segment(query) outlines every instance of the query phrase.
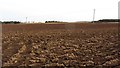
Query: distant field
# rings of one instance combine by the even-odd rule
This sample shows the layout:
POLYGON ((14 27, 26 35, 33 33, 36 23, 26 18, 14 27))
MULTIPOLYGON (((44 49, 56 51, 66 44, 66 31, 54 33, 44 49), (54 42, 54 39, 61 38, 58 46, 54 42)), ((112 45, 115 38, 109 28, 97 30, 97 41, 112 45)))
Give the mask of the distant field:
POLYGON ((111 23, 109 24, 105 23, 101 24, 89 23, 65 23, 67 24, 61 23, 63 24, 3 24, 2 28, 3 30, 2 29, 3 36, 2 34, 3 39, 2 40, 3 54, 2 59, 3 63, 3 67, 8 66, 63 66, 67 67, 70 66, 74 67, 85 66, 98 66, 96 67, 104 66, 102 67, 107 66, 120 67, 120 48, 118 38, 119 38, 118 33, 120 33, 118 30, 118 24, 111 23))

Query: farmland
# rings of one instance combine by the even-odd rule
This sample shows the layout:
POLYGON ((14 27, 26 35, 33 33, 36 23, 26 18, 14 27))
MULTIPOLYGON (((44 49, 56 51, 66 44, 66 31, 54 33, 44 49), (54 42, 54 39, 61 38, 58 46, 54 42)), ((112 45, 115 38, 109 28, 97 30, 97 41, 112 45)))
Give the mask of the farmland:
POLYGON ((61 23, 63 24, 3 24, 2 29, 2 53, 3 51, 2 60, 3 64, 2 62, 3 67, 8 66, 67 66, 65 67, 70 66, 76 67, 83 66, 93 66, 97 67, 106 66, 120 67, 120 48, 118 38, 120 38, 118 35, 119 33, 118 28, 118 24, 109 23, 111 24, 105 23, 100 24, 99 22, 98 24, 92 23, 65 23, 67 24, 61 23))

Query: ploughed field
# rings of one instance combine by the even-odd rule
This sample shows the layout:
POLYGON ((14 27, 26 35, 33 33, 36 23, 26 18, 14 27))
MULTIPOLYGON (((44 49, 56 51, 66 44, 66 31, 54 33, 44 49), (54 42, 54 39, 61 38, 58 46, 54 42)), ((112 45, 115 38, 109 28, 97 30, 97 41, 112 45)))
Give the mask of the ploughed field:
POLYGON ((2 57, 3 67, 8 66, 67 66, 72 66, 76 67, 81 66, 96 66, 94 67, 107 66, 120 67, 120 47, 118 39, 119 38, 118 33, 120 33, 118 30, 118 24, 106 24, 82 23, 71 23, 69 24, 3 24, 2 29, 2 50, 3 54, 2 57))

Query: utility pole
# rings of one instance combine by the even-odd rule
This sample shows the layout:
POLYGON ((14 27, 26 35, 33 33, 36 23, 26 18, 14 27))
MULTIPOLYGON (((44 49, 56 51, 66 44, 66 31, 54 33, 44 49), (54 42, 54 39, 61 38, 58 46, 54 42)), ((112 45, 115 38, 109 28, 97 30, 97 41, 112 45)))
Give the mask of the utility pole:
POLYGON ((27 18, 29 17, 26 17, 26 24, 27 22, 27 18))
POLYGON ((95 17, 95 13, 96 9, 93 9, 93 22, 94 24, 95 17))

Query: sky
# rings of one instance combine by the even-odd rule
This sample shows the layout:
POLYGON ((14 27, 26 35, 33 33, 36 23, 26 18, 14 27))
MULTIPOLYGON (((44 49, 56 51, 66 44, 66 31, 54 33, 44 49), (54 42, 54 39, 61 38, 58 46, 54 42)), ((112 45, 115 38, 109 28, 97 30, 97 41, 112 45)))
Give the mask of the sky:
POLYGON ((0 21, 20 21, 25 22, 27 16, 27 21, 33 22, 33 21, 37 22, 52 21, 64 21, 68 22, 83 21, 92 21, 93 19, 93 9, 96 9, 95 14, 95 20, 104 19, 117 19, 118 17, 118 4, 119 0, 0 0, 0 21))

